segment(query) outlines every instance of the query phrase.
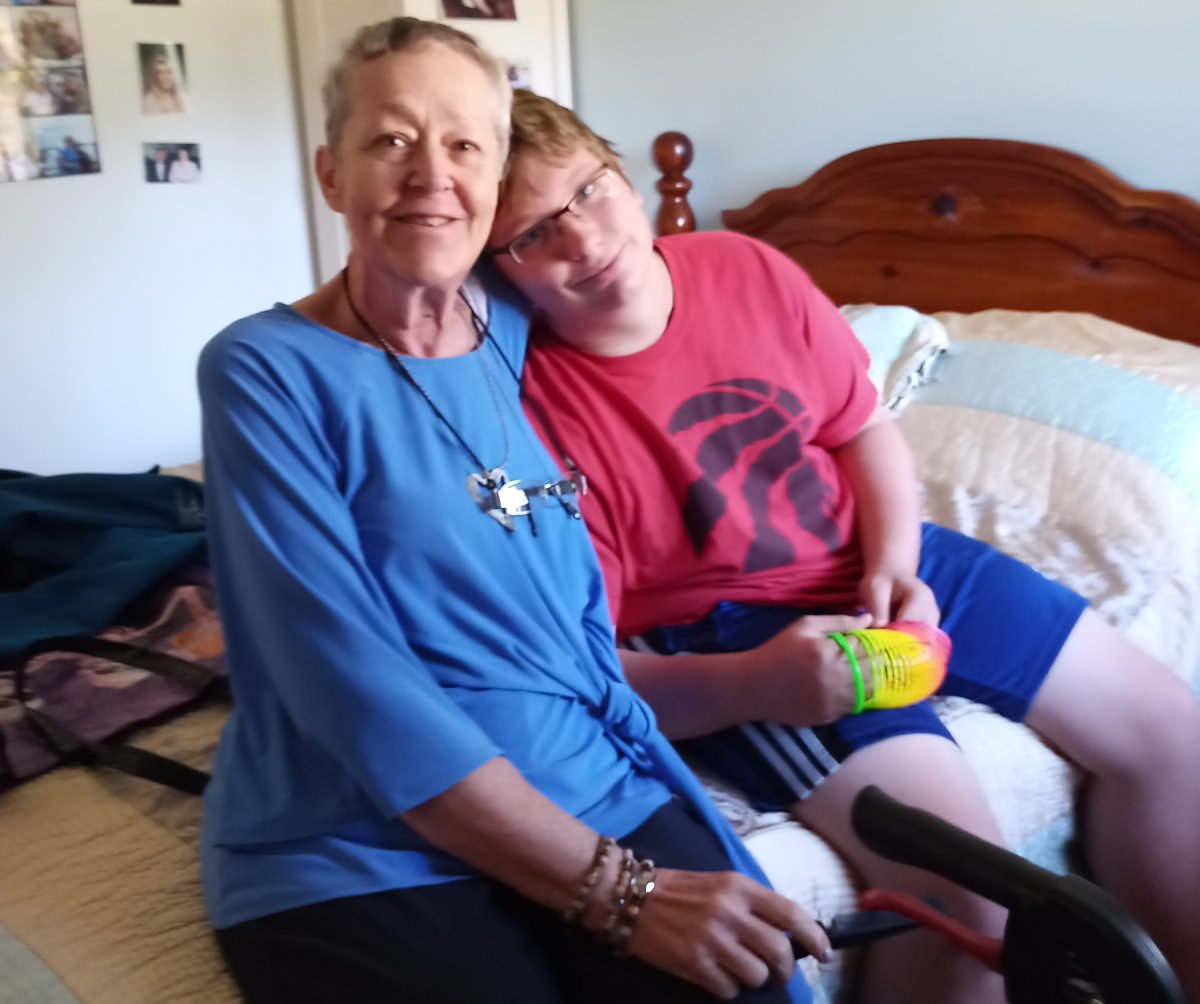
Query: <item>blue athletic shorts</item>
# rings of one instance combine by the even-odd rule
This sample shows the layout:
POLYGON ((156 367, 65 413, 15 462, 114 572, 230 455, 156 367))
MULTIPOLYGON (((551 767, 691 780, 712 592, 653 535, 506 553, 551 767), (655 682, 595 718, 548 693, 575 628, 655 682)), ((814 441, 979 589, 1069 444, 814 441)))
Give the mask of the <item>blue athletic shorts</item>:
MULTIPOLYGON (((939 526, 924 524, 918 575, 932 589, 941 611, 941 627, 951 636, 953 647, 946 680, 938 693, 971 698, 1015 721, 1022 721, 1058 654, 1088 604, 1082 597, 986 544, 939 526)), ((952 738, 927 701, 903 708, 867 712, 808 729, 763 722, 733 727, 676 744, 684 755, 742 789, 755 807, 763 811, 780 810, 805 797, 855 751, 892 737, 910 734, 929 734, 952 738)), ((631 647, 668 654, 748 650, 766 641, 803 614, 838 611, 759 606, 720 602, 704 620, 687 626, 659 628, 630 641, 631 647)))

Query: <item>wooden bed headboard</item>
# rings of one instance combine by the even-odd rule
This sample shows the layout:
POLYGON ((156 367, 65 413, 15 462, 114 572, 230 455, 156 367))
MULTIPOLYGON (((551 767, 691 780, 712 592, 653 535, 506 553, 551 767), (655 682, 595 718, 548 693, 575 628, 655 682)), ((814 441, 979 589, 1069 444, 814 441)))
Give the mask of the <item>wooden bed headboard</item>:
MULTIPOLYGON (((1093 162, 1057 148, 1022 142, 978 139, 945 139, 896 143, 859 150, 831 162, 798 186, 769 190, 743 209, 725 211, 721 218, 728 229, 757 237, 799 261, 834 301, 905 304, 926 312, 945 310, 968 312, 989 308, 1084 311, 1160 335, 1200 345, 1200 204, 1181 195, 1136 189, 1093 162)), ((662 232, 679 232, 670 223, 684 215, 678 204, 690 187, 681 174, 691 160, 691 143, 680 133, 654 149, 664 177, 658 187, 673 203, 659 218, 662 232)))

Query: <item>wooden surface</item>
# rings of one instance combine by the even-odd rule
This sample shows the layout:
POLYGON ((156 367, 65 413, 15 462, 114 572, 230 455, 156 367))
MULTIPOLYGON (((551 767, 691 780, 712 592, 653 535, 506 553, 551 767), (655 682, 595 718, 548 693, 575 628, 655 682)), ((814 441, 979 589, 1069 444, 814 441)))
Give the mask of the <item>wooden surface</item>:
POLYGON ((653 146, 653 159, 662 176, 656 186, 662 198, 658 215, 656 232, 661 235, 668 235, 694 231, 696 221, 687 197, 693 183, 683 176, 692 163, 693 149, 690 139, 681 132, 665 132, 656 137, 653 146))
POLYGON ((898 143, 864 149, 835 160, 800 185, 768 191, 744 208, 723 213, 726 228, 762 239, 800 262, 834 301, 905 304, 926 312, 938 310, 974 311, 989 308, 1084 311, 1168 337, 1200 344, 1200 204, 1180 195, 1136 189, 1090 161, 1057 148, 1001 140, 949 139, 898 143))

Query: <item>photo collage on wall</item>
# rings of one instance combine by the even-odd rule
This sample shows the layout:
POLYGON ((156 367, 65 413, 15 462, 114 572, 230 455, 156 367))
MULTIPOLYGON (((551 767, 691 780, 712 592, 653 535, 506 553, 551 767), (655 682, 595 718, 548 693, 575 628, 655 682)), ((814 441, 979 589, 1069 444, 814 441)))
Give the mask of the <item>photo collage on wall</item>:
POLYGON ((0 184, 93 173, 101 169, 76 0, 0 0, 0 184))
MULTIPOLYGON (((181 43, 139 42, 136 47, 141 91, 141 111, 144 116, 162 117, 163 124, 171 120, 167 117, 186 115, 191 111, 191 104, 185 47, 181 43)), ((197 142, 160 140, 142 143, 144 178, 147 183, 195 184, 203 180, 200 146, 197 142)), ((179 6, 179 0, 132 0, 134 4, 146 5, 155 4, 179 6)))

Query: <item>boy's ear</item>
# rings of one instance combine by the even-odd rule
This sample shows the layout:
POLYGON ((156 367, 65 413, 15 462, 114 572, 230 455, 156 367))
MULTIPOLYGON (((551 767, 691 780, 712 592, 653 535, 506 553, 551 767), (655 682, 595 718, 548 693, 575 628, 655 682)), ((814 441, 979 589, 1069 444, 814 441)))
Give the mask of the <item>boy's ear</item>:
POLYGON ((325 145, 321 145, 316 150, 314 160, 314 169, 324 197, 329 208, 336 212, 343 212, 338 173, 338 165, 336 155, 325 145))

